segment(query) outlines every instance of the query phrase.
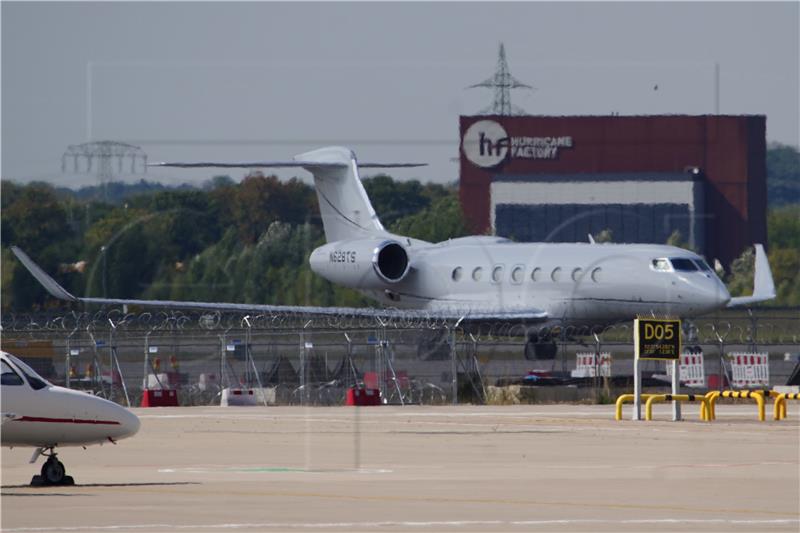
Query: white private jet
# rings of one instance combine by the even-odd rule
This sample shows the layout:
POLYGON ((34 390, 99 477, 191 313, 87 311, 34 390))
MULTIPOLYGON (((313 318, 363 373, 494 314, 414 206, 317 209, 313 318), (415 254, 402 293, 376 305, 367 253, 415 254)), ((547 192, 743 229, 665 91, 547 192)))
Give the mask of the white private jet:
POLYGON ((83 446, 113 442, 135 435, 141 425, 138 417, 118 404, 86 393, 52 385, 19 359, 5 352, 0 352, 2 369, 0 390, 2 410, 2 426, 0 430, 0 439, 2 446, 11 448, 20 446, 37 448, 29 462, 34 463, 41 454, 48 457, 41 469, 41 475, 34 476, 31 485, 74 485, 73 478, 65 474, 65 469, 54 450, 58 446, 83 446))
POLYGON ((130 300, 73 296, 42 270, 22 251, 12 246, 13 252, 52 296, 69 301, 98 304, 151 306, 173 308, 251 312, 291 312, 311 315, 396 316, 420 315, 456 321, 465 329, 487 323, 503 323, 521 326, 528 337, 525 357, 554 352, 552 340, 540 339, 538 332, 551 325, 601 325, 630 320, 640 315, 670 315, 690 318, 732 306, 749 304, 775 298, 775 288, 764 248, 757 243, 755 286, 753 296, 732 298, 722 282, 701 256, 677 247, 649 244, 595 244, 592 239, 586 243, 515 243, 500 237, 474 236, 433 243, 389 233, 381 223, 368 198, 359 176, 359 168, 413 167, 417 164, 358 164, 354 152, 342 147, 328 147, 297 155, 293 160, 249 163, 158 163, 153 166, 192 168, 304 168, 313 175, 327 243, 311 252, 310 265, 313 271, 332 282, 358 290, 391 309, 327 308, 225 303, 130 300))

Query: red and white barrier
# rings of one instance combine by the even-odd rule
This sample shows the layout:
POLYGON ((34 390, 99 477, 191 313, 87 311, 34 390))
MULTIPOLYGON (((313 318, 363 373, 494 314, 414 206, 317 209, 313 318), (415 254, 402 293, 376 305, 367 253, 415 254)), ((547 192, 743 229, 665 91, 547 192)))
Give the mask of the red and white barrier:
POLYGON ((255 389, 247 389, 239 388, 235 389, 231 388, 226 388, 222 390, 221 399, 221 406, 252 406, 257 405, 255 389))
POLYGON ((275 388, 224 388, 221 394, 221 406, 245 406, 268 405, 274 405, 276 401, 276 392, 275 388))
MULTIPOLYGON (((705 377, 704 357, 702 351, 696 352, 682 352, 679 363, 679 381, 689 387, 693 387, 704 388, 706 384, 705 377)), ((672 377, 672 363, 667 361, 666 366, 667 376, 672 377)))
POLYGON ((611 377, 611 363, 612 360, 610 352, 603 352, 599 354, 599 360, 597 360, 595 352, 576 352, 576 369, 571 372, 571 377, 581 378, 590 377, 611 377))
POLYGON ((765 387, 769 387, 769 368, 768 353, 733 352, 728 354, 731 363, 732 375, 732 386, 736 388, 765 387))

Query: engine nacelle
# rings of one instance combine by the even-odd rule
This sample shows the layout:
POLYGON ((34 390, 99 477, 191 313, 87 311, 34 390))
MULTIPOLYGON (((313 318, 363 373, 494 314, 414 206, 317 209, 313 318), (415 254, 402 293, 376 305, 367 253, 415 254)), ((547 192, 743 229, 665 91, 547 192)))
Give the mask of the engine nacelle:
POLYGON ((402 281, 407 275, 410 269, 410 261, 407 251, 398 241, 389 240, 363 239, 365 240, 339 241, 327 244, 314 250, 309 260, 311 268, 314 272, 334 283, 358 289, 378 289, 402 281))

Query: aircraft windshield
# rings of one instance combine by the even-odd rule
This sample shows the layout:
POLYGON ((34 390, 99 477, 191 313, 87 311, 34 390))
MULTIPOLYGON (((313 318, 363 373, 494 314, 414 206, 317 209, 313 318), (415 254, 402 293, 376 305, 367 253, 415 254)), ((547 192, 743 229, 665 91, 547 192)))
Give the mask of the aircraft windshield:
POLYGON ((713 272, 711 268, 705 260, 701 259, 695 259, 694 261, 697 266, 698 266, 700 270, 709 272, 713 272))
POLYGON ((669 261, 665 258, 652 259, 652 266, 654 270, 659 271, 669 271, 670 267, 669 261))
POLYGON ((8 355, 8 356, 11 361, 26 377, 31 387, 36 391, 51 385, 49 382, 39 375, 30 367, 14 356, 8 355))
POLYGON ((18 376, 16 372, 4 361, 2 361, 2 380, 0 383, 3 385, 22 385, 23 383, 22 378, 18 376))
POLYGON ((698 269, 697 265, 690 259, 686 258, 670 258, 670 261, 675 271, 682 271, 686 272, 693 271, 697 271, 698 269))

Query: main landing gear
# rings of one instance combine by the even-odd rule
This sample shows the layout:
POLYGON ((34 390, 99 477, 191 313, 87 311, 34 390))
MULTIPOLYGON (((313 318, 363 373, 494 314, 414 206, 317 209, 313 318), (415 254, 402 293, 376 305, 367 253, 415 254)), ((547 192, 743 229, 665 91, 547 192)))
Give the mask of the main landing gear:
POLYGON ((526 342, 524 352, 525 358, 529 360, 551 360, 555 358, 557 354, 557 346, 554 338, 549 334, 544 334, 540 335, 535 333, 530 333, 526 342))
POLYGON ((74 485, 74 479, 65 473, 65 467, 58 459, 53 446, 46 448, 37 448, 30 462, 35 462, 39 455, 44 455, 48 457, 42 467, 39 475, 34 475, 31 481, 31 486, 51 486, 58 485, 63 486, 74 485))

